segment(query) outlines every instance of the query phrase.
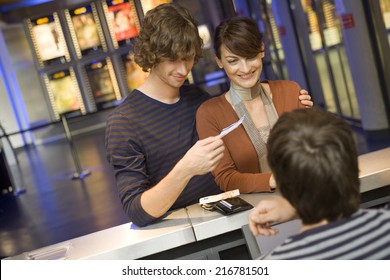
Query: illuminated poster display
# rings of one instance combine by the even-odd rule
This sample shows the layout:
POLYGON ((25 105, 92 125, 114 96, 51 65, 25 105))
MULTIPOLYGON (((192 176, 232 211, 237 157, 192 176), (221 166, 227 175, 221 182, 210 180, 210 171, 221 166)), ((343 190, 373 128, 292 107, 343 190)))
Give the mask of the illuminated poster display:
POLYGON ((110 59, 107 58, 106 60, 98 61, 89 64, 85 66, 86 71, 91 91, 96 105, 99 109, 104 108, 103 104, 112 101, 121 99, 119 89, 113 68, 110 59))
POLYGON ((122 44, 129 43, 131 39, 137 36, 140 28, 140 24, 134 4, 133 0, 112 0, 108 1, 103 5, 108 25, 112 39, 114 43, 115 47, 122 44))
POLYGON ((59 63, 63 63, 70 60, 68 50, 64 38, 63 31, 59 22, 58 17, 56 13, 52 15, 32 20, 28 18, 27 23, 31 36, 35 51, 40 67, 43 67, 57 62, 59 63))
POLYGON ((105 43, 101 28, 97 14, 96 9, 93 3, 86 6, 71 10, 65 10, 68 23, 76 51, 78 57, 80 58, 85 55, 92 52, 102 49, 106 49, 105 43))
POLYGON ((173 1, 169 0, 141 0, 142 10, 143 8, 143 13, 146 14, 149 10, 154 8, 159 5, 165 3, 169 3, 173 1))
POLYGON ((57 119, 59 119, 60 114, 64 114, 79 110, 85 115, 85 109, 77 82, 74 74, 72 69, 61 71, 49 75, 45 75, 45 82, 49 96, 53 111, 57 119))
POLYGON ((130 91, 136 88, 144 82, 148 75, 148 73, 143 71, 139 65, 135 63, 134 59, 134 55, 133 53, 129 53, 122 56, 122 60, 124 65, 127 84, 128 88, 130 91))

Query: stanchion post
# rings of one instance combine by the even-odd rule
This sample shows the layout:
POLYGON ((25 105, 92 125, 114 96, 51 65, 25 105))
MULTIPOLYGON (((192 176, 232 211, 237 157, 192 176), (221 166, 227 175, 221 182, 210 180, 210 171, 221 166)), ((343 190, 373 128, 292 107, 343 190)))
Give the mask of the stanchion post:
MULTIPOLYGON (((7 142, 9 146, 13 157, 14 157, 16 165, 17 164, 19 164, 19 161, 14 149, 14 148, 11 141, 10 140, 8 135, 5 131, 3 127, 0 122, 0 131, 1 133, 0 138, 4 137, 7 142)), ((0 140, 1 142, 1 138, 0 140)))
POLYGON ((65 132, 70 148, 76 170, 73 175, 71 179, 82 179, 91 174, 92 173, 88 170, 82 170, 76 149, 75 149, 72 137, 67 120, 66 116, 63 114, 61 114, 61 118, 62 122, 65 132))
POLYGON ((0 169, 2 173, 0 177, 1 177, 0 181, 0 187, 1 191, 0 195, 11 195, 18 196, 26 192, 26 190, 22 188, 16 186, 15 180, 9 165, 9 161, 5 152, 3 145, 2 138, 5 138, 10 148, 16 164, 18 167, 19 162, 11 142, 8 137, 4 129, 0 123, 0 133, 1 131, 0 140, 0 169))

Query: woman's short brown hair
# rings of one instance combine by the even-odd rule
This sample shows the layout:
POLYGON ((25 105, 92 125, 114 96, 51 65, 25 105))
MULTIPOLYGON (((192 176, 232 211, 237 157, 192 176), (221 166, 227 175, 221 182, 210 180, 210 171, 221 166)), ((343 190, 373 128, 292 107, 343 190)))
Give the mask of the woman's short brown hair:
POLYGON ((230 51, 236 55, 248 58, 252 58, 256 56, 260 53, 264 51, 263 36, 258 27, 255 21, 245 17, 233 17, 221 22, 217 27, 214 34, 214 48, 216 56, 221 60, 221 46, 223 45, 230 51))
POLYGON ((195 63, 202 55, 202 50, 203 42, 199 34, 196 20, 192 16, 187 10, 179 5, 171 3, 162 4, 147 12, 142 22, 142 27, 134 46, 135 58, 136 63, 141 66, 144 71, 147 71, 164 60, 169 60, 174 61, 180 58, 186 59, 195 58, 195 63))

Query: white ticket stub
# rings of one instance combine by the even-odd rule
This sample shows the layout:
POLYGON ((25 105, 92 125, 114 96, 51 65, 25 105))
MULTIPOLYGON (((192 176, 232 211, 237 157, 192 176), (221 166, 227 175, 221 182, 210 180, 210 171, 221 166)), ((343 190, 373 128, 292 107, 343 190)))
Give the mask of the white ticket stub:
POLYGON ((223 129, 220 134, 221 137, 224 137, 225 136, 232 131, 241 125, 244 119, 245 115, 243 116, 236 122, 223 129))
POLYGON ((204 197, 200 198, 199 203, 200 204, 204 204, 216 202, 221 200, 233 197, 240 195, 240 193, 239 189, 235 189, 237 190, 228 191, 220 194, 204 197))

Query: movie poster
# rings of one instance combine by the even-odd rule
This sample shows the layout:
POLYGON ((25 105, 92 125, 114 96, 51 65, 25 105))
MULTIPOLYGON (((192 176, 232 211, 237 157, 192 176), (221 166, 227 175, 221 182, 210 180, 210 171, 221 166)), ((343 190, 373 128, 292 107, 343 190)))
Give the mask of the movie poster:
POLYGON ((57 110, 59 114, 62 114, 74 111, 80 109, 79 90, 76 86, 71 77, 69 71, 63 71, 55 73, 49 76, 50 91, 52 94, 54 105, 57 110))
POLYGON ((40 18, 30 22, 30 26, 34 44, 37 55, 41 63, 42 62, 52 60, 54 59, 68 56, 66 46, 63 39, 63 35, 62 30, 59 24, 60 23, 56 23, 56 17, 52 16, 40 18))
POLYGON ((169 0, 141 0, 142 10, 143 8, 143 13, 146 14, 149 10, 154 8, 159 5, 165 3, 169 3, 173 1, 169 0))
POLYGON ((108 67, 107 63, 104 61, 99 61, 101 62, 96 62, 86 66, 87 73, 90 85, 95 102, 97 104, 113 100, 117 99, 116 98, 115 90, 113 84, 108 67))
POLYGON ((101 45, 97 26, 92 13, 83 13, 85 14, 76 15, 72 17, 72 21, 78 44, 81 51, 95 48, 101 45))
POLYGON ((137 36, 139 31, 140 26, 137 14, 132 0, 130 2, 126 0, 120 1, 116 1, 107 1, 108 19, 110 21, 112 30, 116 41, 119 42, 133 38, 137 36))
POLYGON ((129 54, 122 56, 122 60, 124 64, 128 88, 130 91, 136 88, 142 84, 146 79, 148 75, 148 72, 144 72, 139 65, 135 63, 134 59, 134 55, 133 53, 129 53, 129 54))

